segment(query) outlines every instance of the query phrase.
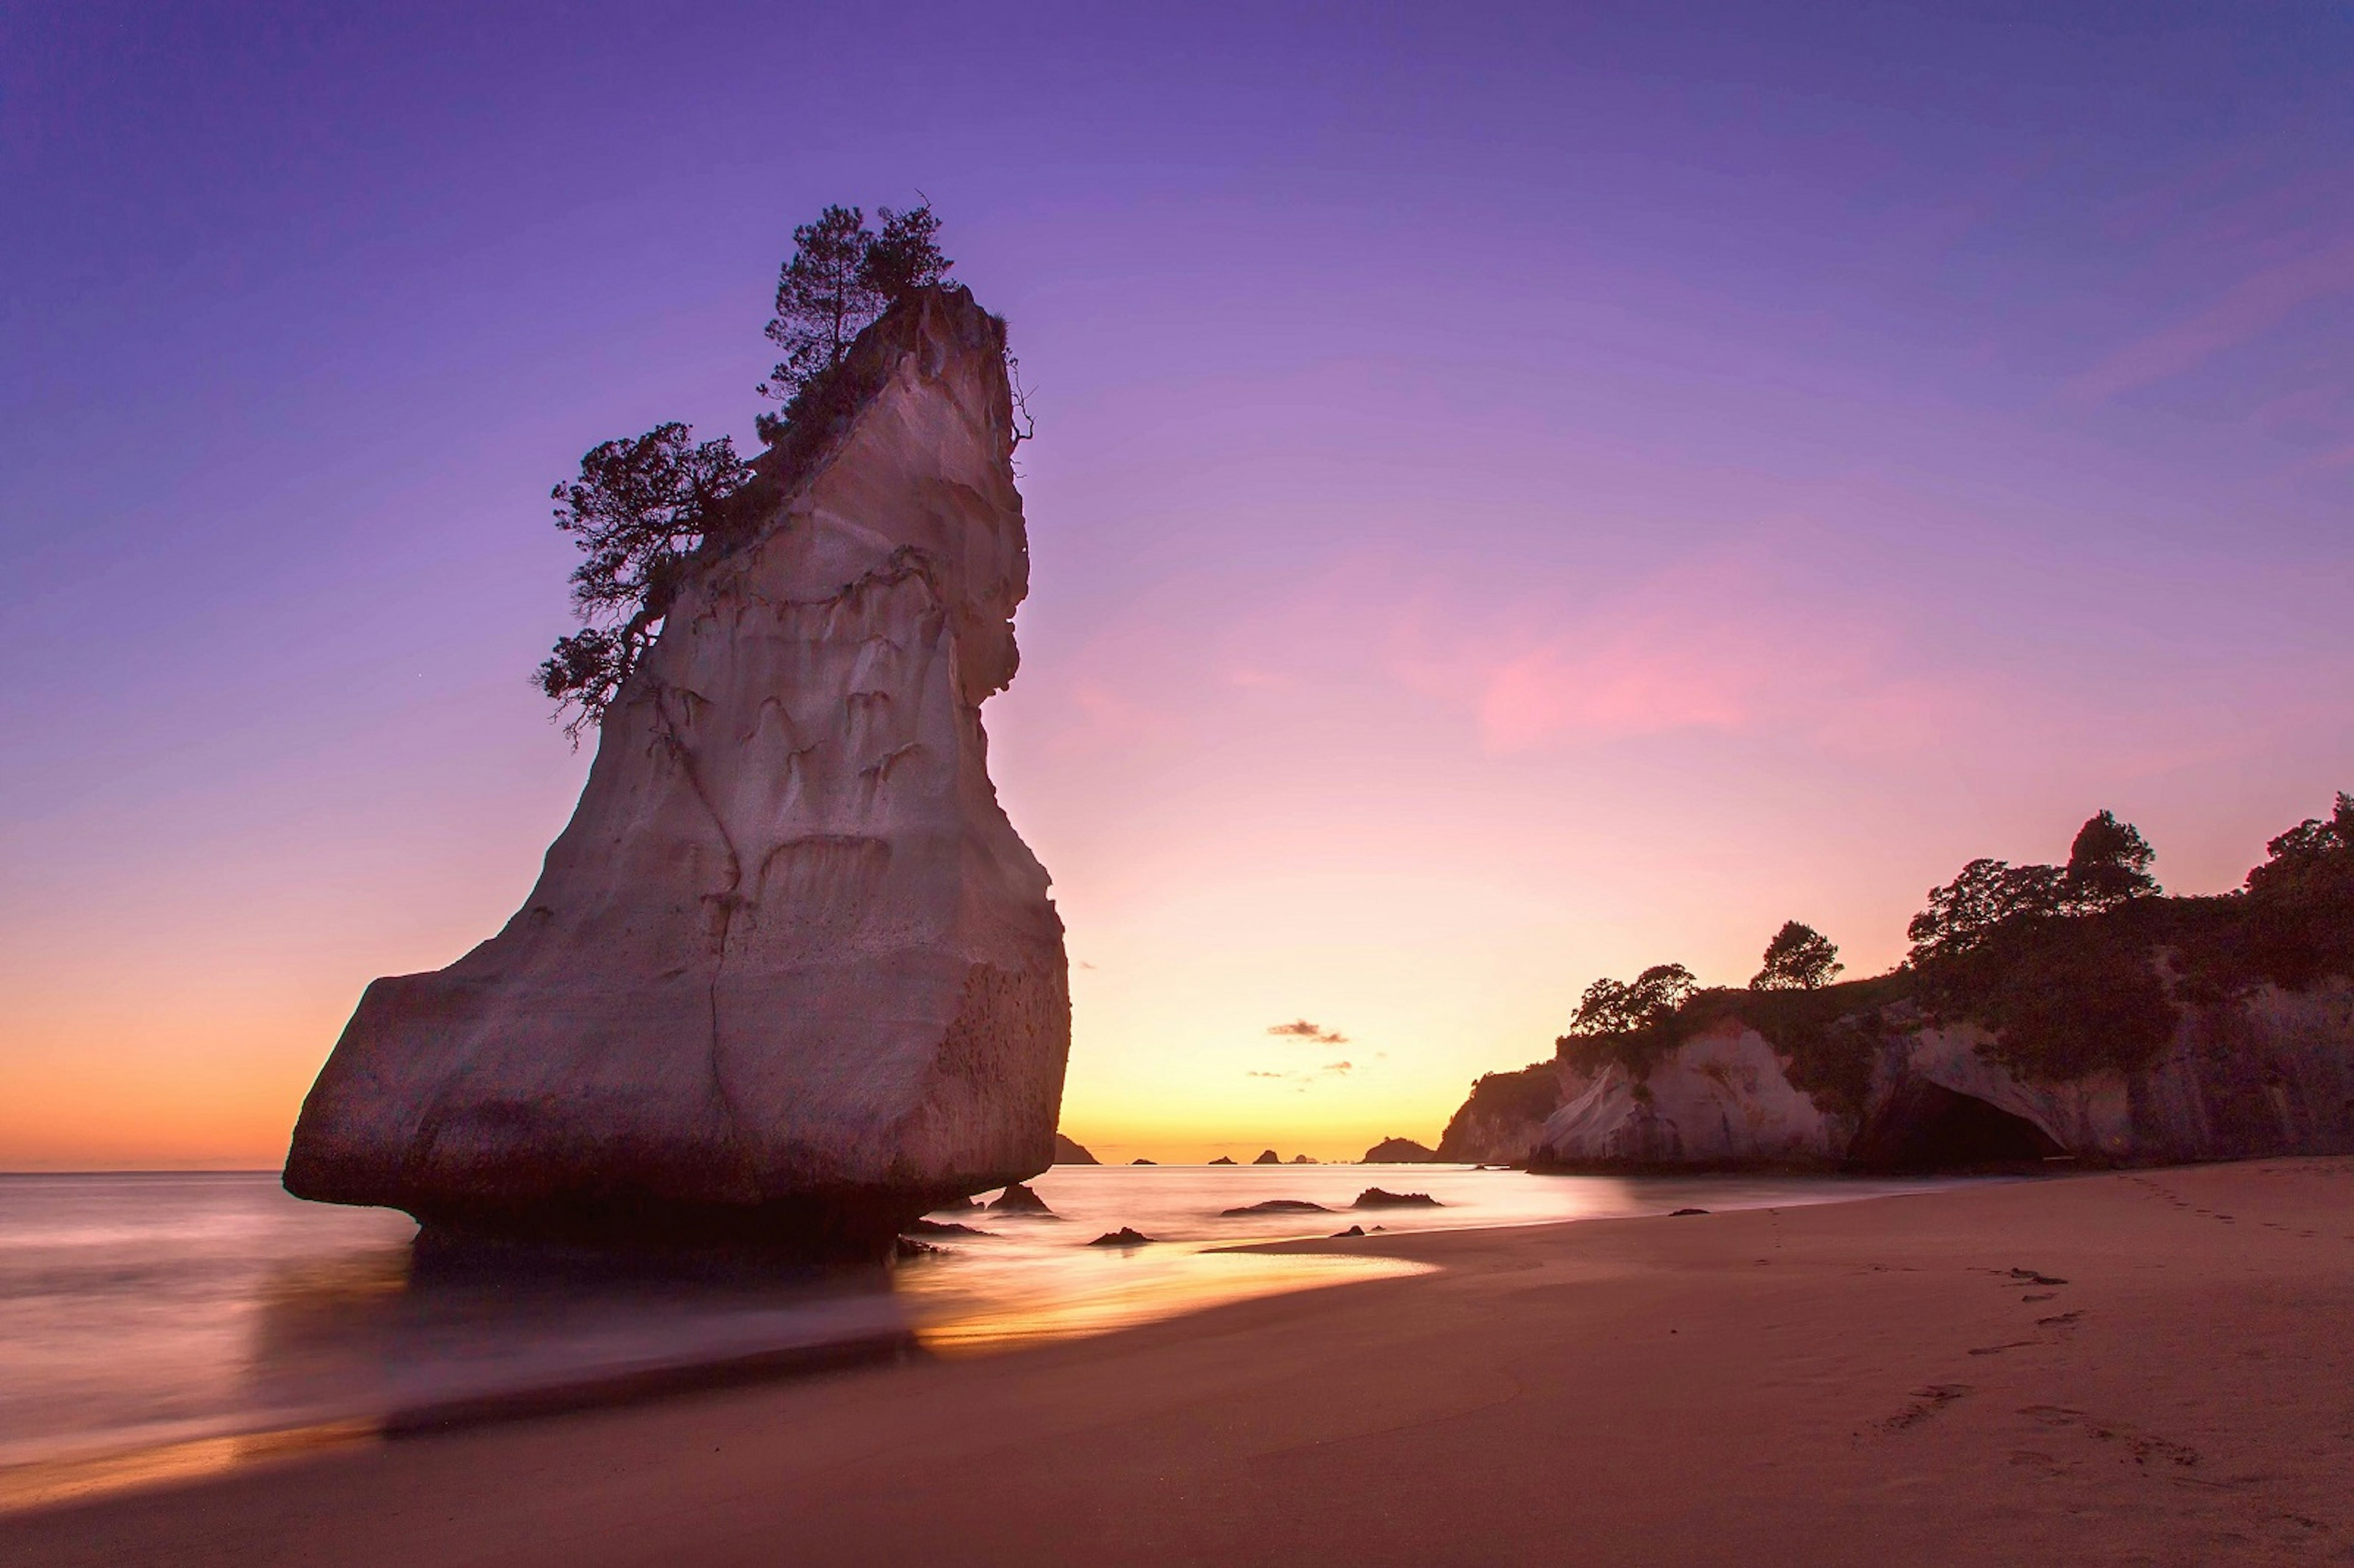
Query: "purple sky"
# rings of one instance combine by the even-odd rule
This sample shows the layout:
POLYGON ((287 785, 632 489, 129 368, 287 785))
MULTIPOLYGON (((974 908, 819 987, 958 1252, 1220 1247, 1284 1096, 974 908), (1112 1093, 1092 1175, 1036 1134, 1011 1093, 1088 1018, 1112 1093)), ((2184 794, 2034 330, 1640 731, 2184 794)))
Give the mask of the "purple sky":
POLYGON ((937 204, 960 277, 1011 322, 1041 429, 1022 454, 1036 566, 1020 683, 988 712, 1008 809, 1055 875, 1079 972, 1069 1128, 1109 1149, 1180 1156, 1267 1143, 1351 1154, 1389 1131, 1430 1139, 1473 1072, 1543 1055, 1586 980, 1670 958, 1736 982, 1783 917, 1812 919, 1865 971, 1893 962, 1922 891, 1975 853, 2052 859, 2097 806, 2141 823, 2170 886, 2219 890, 2354 773, 2354 15, 2340 5, 1452 7, 180 7, 16 5, 0 20, 5 608, 13 650, 0 752, 0 1165, 274 1160, 296 1101, 368 976, 446 963, 518 903, 584 772, 525 678, 566 622, 567 556, 544 497, 588 444, 676 417, 748 443, 769 294, 792 227, 827 201, 937 204), (1335 1058, 1264 1030, 1299 1016, 1350 1036, 1335 1058))

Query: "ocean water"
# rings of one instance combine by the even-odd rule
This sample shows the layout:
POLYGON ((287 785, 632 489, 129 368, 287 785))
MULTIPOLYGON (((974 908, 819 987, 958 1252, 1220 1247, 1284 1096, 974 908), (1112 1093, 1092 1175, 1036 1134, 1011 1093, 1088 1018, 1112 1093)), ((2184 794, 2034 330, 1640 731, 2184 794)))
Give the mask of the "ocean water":
POLYGON ((1262 1255, 1222 1250, 1243 1243, 1331 1234, 1352 1224, 1422 1230, 1832 1202, 1955 1183, 1816 1178, 1562 1178, 1455 1166, 1058 1167, 1031 1183, 1054 1217, 982 1211, 936 1215, 987 1234, 928 1235, 934 1250, 887 1269, 813 1271, 764 1278, 587 1277, 458 1281, 410 1278, 411 1222, 396 1213, 306 1203, 285 1195, 272 1173, 0 1175, 0 1475, 137 1452, 217 1453, 220 1443, 268 1434, 401 1420, 592 1383, 846 1347, 922 1347, 937 1354, 984 1353, 1046 1338, 1099 1332, 1227 1300, 1418 1271, 1419 1265, 1371 1257, 1262 1255), (1351 1211, 1367 1186, 1430 1193, 1442 1207, 1351 1211), (1331 1213, 1225 1214, 1271 1198, 1319 1202, 1331 1213), (1124 1226, 1156 1239, 1127 1249, 1088 1244, 1124 1226))

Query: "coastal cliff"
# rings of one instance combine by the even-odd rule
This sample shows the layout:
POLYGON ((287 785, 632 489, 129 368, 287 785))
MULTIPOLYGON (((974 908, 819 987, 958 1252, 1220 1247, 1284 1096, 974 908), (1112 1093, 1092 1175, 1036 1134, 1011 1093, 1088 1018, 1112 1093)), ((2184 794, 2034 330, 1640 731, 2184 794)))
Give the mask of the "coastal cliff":
POLYGON ((1544 1062, 1517 1071, 1487 1074, 1475 1082, 1466 1101, 1453 1115, 1443 1132, 1437 1153, 1441 1161, 1479 1164, 1524 1164, 1535 1156, 1548 1120, 1567 1097, 1585 1086, 1587 1079, 1559 1062, 1544 1062))
POLYGON ((1655 965, 1630 983, 1596 980, 1551 1062, 1480 1079, 1447 1128, 1447 1157, 1575 1170, 1770 1167, 1935 1170, 2066 1160, 2114 1165, 2354 1152, 2354 796, 2338 794, 2334 811, 2275 836, 2240 891, 2215 896, 2165 896, 2145 872, 2152 853, 2137 831, 2105 810, 2084 825, 2065 868, 1975 861, 1912 922, 1913 954, 1894 971, 1835 984, 1836 949, 1810 928, 1791 921, 1776 936, 1751 988, 1701 990, 1682 965, 1655 965))
POLYGON ((1497 1148, 1526 1138, 1528 1163, 1567 1170, 1744 1167, 1940 1169, 2020 1162, 2062 1156, 2094 1164, 2147 1164, 2276 1155, 2354 1153, 2354 984, 2334 979, 2295 991, 2266 983, 2234 1000, 2185 1008, 2163 1050, 2141 1065, 2041 1077, 2004 1060, 1999 1035, 1978 1024, 1931 1025, 1903 1003, 1871 1016, 1861 1096, 1798 1086, 1803 1059, 1731 1012, 1640 1067, 1608 1063, 1533 1128, 1490 1129, 1497 1148))
POLYGON ((589 779, 532 894, 503 930, 444 970, 372 983, 302 1107, 284 1175, 297 1196, 407 1209, 433 1234, 663 1243, 744 1238, 809 1251, 869 1250, 939 1202, 1031 1177, 1050 1164, 1070 1031, 1066 957, 1045 872, 1012 828, 990 782, 980 705, 1016 673, 1013 616, 1029 581, 1002 324, 952 286, 918 290, 864 333, 823 402, 755 464, 733 544, 695 561, 649 652, 605 714, 589 779))

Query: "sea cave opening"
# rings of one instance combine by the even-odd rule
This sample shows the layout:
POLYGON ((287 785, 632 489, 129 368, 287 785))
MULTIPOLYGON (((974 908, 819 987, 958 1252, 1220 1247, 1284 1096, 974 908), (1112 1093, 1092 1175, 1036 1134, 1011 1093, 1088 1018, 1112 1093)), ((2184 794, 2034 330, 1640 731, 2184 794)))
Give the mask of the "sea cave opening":
POLYGON ((2067 1150, 2034 1122, 1977 1097, 1935 1085, 1917 1083, 1893 1103, 1856 1149, 1857 1162, 1877 1169, 1907 1171, 1944 1171, 2034 1165, 2067 1150))

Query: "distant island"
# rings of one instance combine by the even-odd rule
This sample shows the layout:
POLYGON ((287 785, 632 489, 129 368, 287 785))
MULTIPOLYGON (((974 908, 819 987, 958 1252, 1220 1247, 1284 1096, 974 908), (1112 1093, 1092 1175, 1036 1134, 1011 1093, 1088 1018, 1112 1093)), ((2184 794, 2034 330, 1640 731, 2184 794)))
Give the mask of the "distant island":
POLYGON ((2340 792, 2331 812, 2276 835, 2241 890, 2217 896, 2166 896, 2148 872, 2155 854, 2137 829, 2104 810, 2084 823, 2063 866, 1973 861, 1911 922, 1909 957, 1889 974, 1839 983, 1837 948, 1796 920, 1777 931, 1747 988, 1702 988, 1680 963, 1590 985, 1550 1061, 1480 1077, 1445 1130, 1438 1158, 1564 1171, 1742 1168, 1948 1170, 2039 1163, 2137 1164, 2354 1150, 2354 798, 2340 792))

